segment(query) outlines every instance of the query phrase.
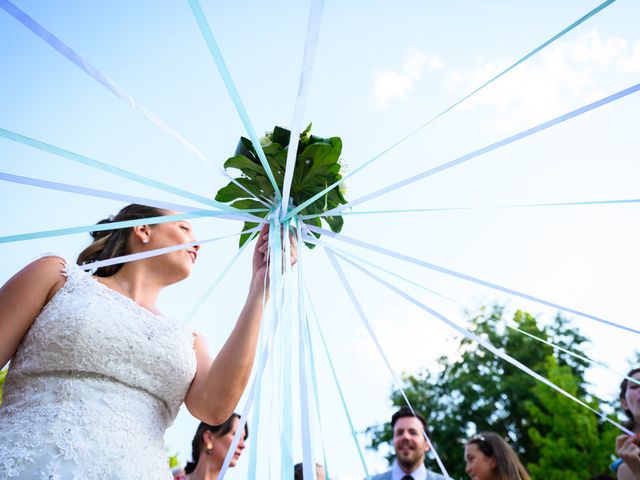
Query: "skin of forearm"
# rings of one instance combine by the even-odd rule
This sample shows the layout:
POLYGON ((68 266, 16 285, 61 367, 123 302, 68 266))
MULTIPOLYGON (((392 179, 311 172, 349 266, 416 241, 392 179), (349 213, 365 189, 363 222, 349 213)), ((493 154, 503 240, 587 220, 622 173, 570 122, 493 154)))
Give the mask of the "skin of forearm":
POLYGON ((213 417, 221 419, 220 423, 224 422, 234 410, 244 390, 249 379, 255 358, 256 349, 263 309, 263 290, 252 282, 252 287, 249 292, 246 302, 236 324, 229 337, 211 365, 206 378, 207 402, 213 417))

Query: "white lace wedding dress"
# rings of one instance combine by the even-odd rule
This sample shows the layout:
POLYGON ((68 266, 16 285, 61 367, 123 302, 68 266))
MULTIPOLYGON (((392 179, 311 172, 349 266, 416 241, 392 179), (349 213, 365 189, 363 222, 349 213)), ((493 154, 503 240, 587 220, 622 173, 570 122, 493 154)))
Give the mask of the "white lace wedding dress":
POLYGON ((67 279, 64 285, 44 308, 23 340, 12 360, 4 387, 3 403, 0 409, 0 479, 15 478, 52 480, 65 479, 102 479, 153 480, 170 478, 167 455, 163 443, 164 430, 173 422, 195 373, 196 366, 192 332, 178 321, 153 314, 126 297, 108 288, 75 266, 69 265, 63 269, 67 279))

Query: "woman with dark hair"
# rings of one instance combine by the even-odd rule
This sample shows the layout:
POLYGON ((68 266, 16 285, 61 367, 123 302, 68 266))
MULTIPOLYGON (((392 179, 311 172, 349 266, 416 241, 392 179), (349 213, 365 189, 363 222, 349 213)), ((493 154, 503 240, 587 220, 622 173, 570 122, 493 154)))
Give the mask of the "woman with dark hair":
MULTIPOLYGON (((214 426, 201 422, 192 441, 192 462, 188 462, 185 468, 188 480, 217 480, 226 456, 240 422, 240 416, 234 412, 231 417, 221 425, 214 426)), ((235 467, 245 445, 249 433, 247 424, 245 424, 244 433, 240 440, 228 466, 235 467)))
POLYGON ((468 440, 465 449, 465 470, 471 479, 476 480, 530 480, 530 476, 520 461, 516 453, 500 435, 492 432, 483 432, 468 440))
MULTIPOLYGON (((616 442, 616 452, 621 461, 614 462, 613 466, 616 471, 618 480, 640 480, 640 440, 637 435, 633 436, 624 434, 617 437, 616 442)), ((640 433, 640 385, 625 378, 621 383, 620 387, 619 398, 623 409, 628 419, 625 426, 637 434, 640 433)), ((630 370, 627 376, 640 382, 640 368, 630 370)))
MULTIPOLYGON (((93 243, 78 256, 78 265, 183 244, 185 248, 119 265, 102 266, 91 275, 55 256, 42 257, 22 269, 0 289, 0 367, 11 361, 0 412, 0 469, 7 477, 42 478, 160 479, 170 477, 162 439, 183 401, 194 416, 212 425, 224 422, 234 410, 248 380, 254 359, 267 282, 267 227, 263 228, 253 254, 252 275, 246 302, 231 334, 214 360, 203 338, 178 321, 164 316, 155 307, 160 290, 189 276, 199 252, 189 221, 175 221, 152 224, 95 232, 93 243)), ((135 204, 125 207, 113 218, 103 220, 100 224, 170 215, 175 212, 135 204)))

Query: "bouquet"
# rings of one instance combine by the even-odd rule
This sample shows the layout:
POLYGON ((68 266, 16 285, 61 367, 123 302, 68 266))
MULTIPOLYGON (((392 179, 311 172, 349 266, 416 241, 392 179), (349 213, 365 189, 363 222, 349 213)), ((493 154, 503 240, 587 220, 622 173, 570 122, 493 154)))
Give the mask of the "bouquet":
MULTIPOLYGON (((283 208, 289 209, 301 204, 342 178, 344 167, 340 160, 342 142, 339 137, 321 138, 310 134, 311 123, 300 135, 290 193, 291 206, 288 199, 283 199, 283 208)), ((255 199, 260 198, 271 207, 276 206, 276 196, 272 185, 250 140, 241 136, 234 156, 228 159, 224 164, 225 169, 233 168, 240 171, 241 175, 235 179, 247 192, 232 182, 219 190, 214 199, 242 210, 257 209, 266 209, 253 215, 264 217, 274 209, 267 211, 264 204, 255 199)), ((277 126, 259 140, 277 185, 282 193, 290 135, 290 131, 277 126)), ((299 216, 321 214, 348 202, 344 199, 345 188, 333 188, 300 211, 299 216)), ((321 217, 325 221, 333 232, 340 232, 343 225, 343 217, 339 215, 308 218, 303 221, 318 228, 322 226, 321 217)), ((250 233, 241 233, 240 247, 250 238, 250 233)), ((256 227, 257 223, 245 222, 243 232, 256 227)), ((307 243, 308 248, 314 248, 313 244, 307 243)), ((321 235, 314 233, 317 238, 321 235)))

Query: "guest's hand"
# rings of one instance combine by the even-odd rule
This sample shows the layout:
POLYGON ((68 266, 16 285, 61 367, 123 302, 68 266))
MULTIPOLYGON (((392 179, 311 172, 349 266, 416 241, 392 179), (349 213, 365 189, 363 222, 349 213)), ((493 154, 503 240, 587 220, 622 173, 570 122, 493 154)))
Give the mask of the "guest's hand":
POLYGON ((616 442, 616 453, 624 462, 619 471, 619 478, 629 478, 640 479, 640 439, 636 436, 631 436, 624 434, 617 437, 616 442), (633 476, 624 475, 628 471, 633 476))

